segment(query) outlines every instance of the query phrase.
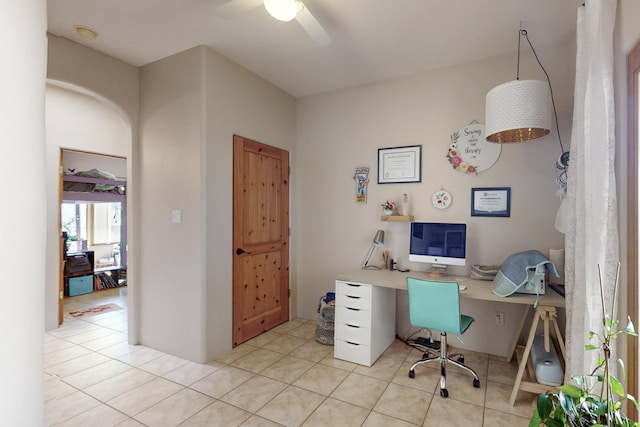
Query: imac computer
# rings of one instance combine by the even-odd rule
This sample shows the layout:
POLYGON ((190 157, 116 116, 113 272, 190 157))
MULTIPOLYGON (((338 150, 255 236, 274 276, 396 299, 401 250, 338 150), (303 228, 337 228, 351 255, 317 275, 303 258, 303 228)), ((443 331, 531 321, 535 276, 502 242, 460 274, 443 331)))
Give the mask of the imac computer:
POLYGON ((444 276, 446 272, 447 265, 462 266, 466 265, 466 224, 425 222, 412 222, 411 227, 409 257, 409 261, 431 263, 431 269, 427 271, 428 275, 433 277, 444 276))

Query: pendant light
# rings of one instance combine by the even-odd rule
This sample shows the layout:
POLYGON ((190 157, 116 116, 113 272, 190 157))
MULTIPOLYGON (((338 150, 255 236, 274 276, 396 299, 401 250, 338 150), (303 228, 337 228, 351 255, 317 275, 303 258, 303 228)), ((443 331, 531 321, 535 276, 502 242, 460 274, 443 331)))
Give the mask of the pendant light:
POLYGON ((265 8, 270 15, 276 19, 282 21, 287 22, 293 20, 296 16, 302 9, 302 4, 295 0, 264 0, 264 4, 265 8))
MULTIPOLYGON (((518 40, 518 56, 516 80, 499 85, 486 94, 485 127, 486 141, 497 143, 508 143, 529 141, 543 137, 550 133, 552 126, 552 100, 551 86, 547 74, 547 82, 536 80, 519 80, 520 52, 520 40, 522 36, 526 37, 534 53, 538 59, 528 38, 526 30, 520 29, 518 40)), ((546 72, 540 63, 541 68, 546 72)))

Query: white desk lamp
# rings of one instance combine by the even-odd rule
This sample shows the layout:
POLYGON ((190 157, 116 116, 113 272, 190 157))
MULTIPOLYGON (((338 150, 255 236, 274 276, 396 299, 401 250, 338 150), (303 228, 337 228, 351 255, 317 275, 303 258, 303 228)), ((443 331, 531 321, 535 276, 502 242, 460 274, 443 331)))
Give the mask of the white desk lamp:
POLYGON ((372 241, 372 244, 365 258, 362 263, 361 268, 366 269, 380 269, 380 267, 373 265, 369 265, 370 258, 371 258, 374 252, 376 247, 384 245, 384 230, 378 230, 375 235, 372 241))

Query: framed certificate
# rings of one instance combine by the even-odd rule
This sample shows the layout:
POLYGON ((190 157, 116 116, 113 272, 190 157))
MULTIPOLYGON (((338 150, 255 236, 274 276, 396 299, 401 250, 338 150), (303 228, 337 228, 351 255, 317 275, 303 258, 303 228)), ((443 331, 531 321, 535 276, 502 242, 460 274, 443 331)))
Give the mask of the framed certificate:
POLYGON ((510 209, 511 187, 500 187, 498 188, 472 188, 471 212, 471 216, 500 217, 510 217, 510 209))
POLYGON ((378 184, 395 183, 404 183, 421 182, 421 144, 414 146, 410 146, 378 149, 378 184))

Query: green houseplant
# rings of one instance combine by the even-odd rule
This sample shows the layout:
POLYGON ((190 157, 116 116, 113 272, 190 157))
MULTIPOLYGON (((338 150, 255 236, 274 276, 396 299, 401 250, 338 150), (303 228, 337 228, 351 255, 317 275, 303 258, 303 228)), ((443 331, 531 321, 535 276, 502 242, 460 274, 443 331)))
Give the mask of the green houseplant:
MULTIPOLYGON (((589 374, 572 377, 576 384, 567 384, 560 386, 557 393, 548 392, 538 395, 537 404, 530 422, 529 427, 596 426, 619 427, 640 427, 640 423, 633 421, 626 416, 623 409, 624 400, 631 402, 638 408, 638 403, 634 397, 625 393, 623 385, 611 372, 611 349, 615 339, 622 334, 633 336, 637 336, 632 323, 629 318, 626 327, 620 329, 618 320, 613 320, 610 314, 606 312, 600 267, 598 266, 603 314, 603 323, 601 333, 590 331, 588 336, 589 343, 585 345, 585 351, 599 351, 595 367, 589 374)), ((615 313, 615 304, 620 264, 618 264, 613 292, 612 306, 611 313, 615 313)), ((624 375, 625 370, 623 360, 618 360, 620 372, 624 375)))

